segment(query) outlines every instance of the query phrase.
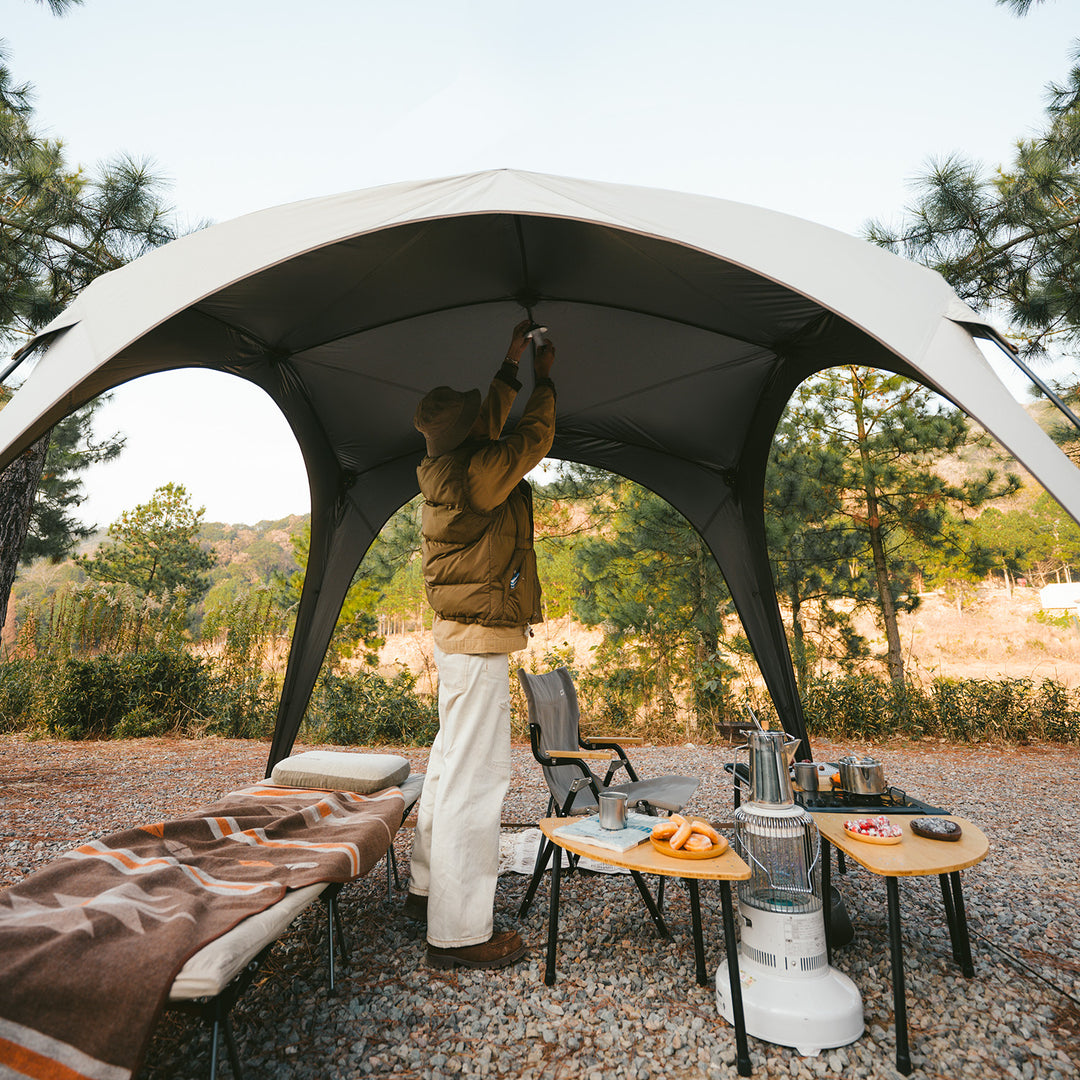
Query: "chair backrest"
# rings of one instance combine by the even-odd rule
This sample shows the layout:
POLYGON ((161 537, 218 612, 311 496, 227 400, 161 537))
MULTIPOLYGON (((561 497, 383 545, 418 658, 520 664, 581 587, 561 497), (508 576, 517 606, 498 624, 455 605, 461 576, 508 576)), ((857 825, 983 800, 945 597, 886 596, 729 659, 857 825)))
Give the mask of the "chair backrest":
MULTIPOLYGON (((530 724, 538 728, 538 743, 542 750, 579 750, 579 734, 580 716, 576 690, 569 672, 564 666, 552 671, 538 675, 530 675, 519 668, 518 677, 526 697, 530 724)), ((546 782, 557 808, 562 808, 573 781, 585 775, 573 764, 552 767, 542 767, 546 782)), ((597 807, 596 800, 588 788, 577 793, 572 809, 584 811, 597 807)), ((597 785, 603 787, 600 779, 596 778, 597 785)))

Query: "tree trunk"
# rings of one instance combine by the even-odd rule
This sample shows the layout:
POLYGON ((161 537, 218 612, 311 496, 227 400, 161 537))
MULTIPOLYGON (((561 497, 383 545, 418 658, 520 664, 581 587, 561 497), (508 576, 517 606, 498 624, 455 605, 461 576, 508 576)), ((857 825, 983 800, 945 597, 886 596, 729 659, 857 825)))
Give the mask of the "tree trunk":
POLYGON ((5 624, 10 594, 19 564, 21 552, 28 532, 34 499, 43 471, 49 444, 49 435, 45 434, 0 474, 0 627, 5 624))
POLYGON ((798 585, 793 581, 788 592, 792 613, 792 645, 793 659, 797 683, 800 690, 805 691, 807 679, 807 666, 806 648, 804 632, 801 622, 801 600, 798 585))
POLYGON ((891 594, 890 583, 881 528, 878 522, 876 498, 868 492, 868 510, 871 516, 869 535, 882 618, 882 624, 885 631, 887 644, 887 664, 890 680, 898 687, 903 687, 905 681, 902 646, 898 628, 896 611, 891 594))
POLYGON ((867 525, 884 632, 887 643, 887 666, 890 679, 899 689, 905 685, 902 645, 899 634, 896 611, 892 598, 874 473, 867 446, 868 433, 866 429, 860 392, 853 370, 853 399, 867 513, 867 525))

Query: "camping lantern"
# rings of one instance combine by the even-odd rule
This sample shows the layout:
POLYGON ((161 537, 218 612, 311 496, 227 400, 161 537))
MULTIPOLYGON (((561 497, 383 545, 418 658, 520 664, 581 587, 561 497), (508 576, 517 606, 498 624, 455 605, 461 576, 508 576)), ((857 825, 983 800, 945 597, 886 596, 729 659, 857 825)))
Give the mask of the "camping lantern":
MULTIPOLYGON (((738 885, 740 928, 739 969, 746 1029, 749 1034, 779 1045, 793 1046, 803 1055, 816 1055, 821 1049, 846 1045, 860 1037, 864 1029, 861 995, 852 980, 828 964, 820 870, 821 838, 810 814, 794 803, 785 752, 798 744, 782 733, 755 731, 749 735, 751 798, 735 811, 735 850, 751 867, 751 877, 738 885)), ((718 1011, 730 1022, 734 1021, 726 959, 716 973, 718 1011)))

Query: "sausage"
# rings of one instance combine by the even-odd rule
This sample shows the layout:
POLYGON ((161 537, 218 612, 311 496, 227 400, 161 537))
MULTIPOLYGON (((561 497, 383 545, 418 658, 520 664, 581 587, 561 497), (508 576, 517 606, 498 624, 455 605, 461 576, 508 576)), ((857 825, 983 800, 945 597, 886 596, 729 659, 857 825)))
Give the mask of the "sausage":
POLYGON ((671 847, 676 850, 682 848, 692 833, 692 827, 689 821, 684 820, 682 824, 678 826, 676 831, 669 841, 671 847))

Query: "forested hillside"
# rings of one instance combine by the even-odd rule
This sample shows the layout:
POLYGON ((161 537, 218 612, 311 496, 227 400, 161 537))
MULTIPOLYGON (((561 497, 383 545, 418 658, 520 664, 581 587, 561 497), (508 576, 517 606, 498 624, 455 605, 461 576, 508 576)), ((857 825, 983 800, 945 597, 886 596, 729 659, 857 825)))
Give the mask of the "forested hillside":
MULTIPOLYGON (((862 369, 839 369, 804 387, 778 431, 766 484, 766 520, 773 570, 798 680, 805 693, 823 679, 883 680, 901 697, 941 678, 1051 680, 1080 685, 1080 636, 1071 612, 1041 612, 1036 587, 1080 573, 1080 530, 994 444, 912 383, 862 369)), ((516 663, 538 671, 565 662, 575 673, 583 700, 608 723, 670 731, 674 720, 691 739, 739 716, 745 699, 770 708, 722 575, 695 531, 669 505, 636 484, 597 470, 551 465, 534 476, 536 540, 546 619, 516 663)), ((245 525, 204 522, 191 493, 166 483, 149 502, 134 508, 57 565, 39 559, 18 576, 4 641, 5 656, 100 657, 179 648, 224 672, 226 713, 270 716, 302 587, 310 527, 306 515, 245 525)), ((434 668, 419 557, 419 504, 415 499, 394 515, 364 559, 346 600, 320 685, 331 701, 342 700, 334 680, 375 673, 425 694, 434 690, 434 668)))

